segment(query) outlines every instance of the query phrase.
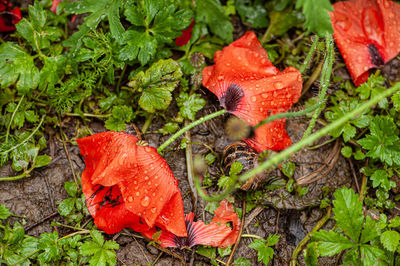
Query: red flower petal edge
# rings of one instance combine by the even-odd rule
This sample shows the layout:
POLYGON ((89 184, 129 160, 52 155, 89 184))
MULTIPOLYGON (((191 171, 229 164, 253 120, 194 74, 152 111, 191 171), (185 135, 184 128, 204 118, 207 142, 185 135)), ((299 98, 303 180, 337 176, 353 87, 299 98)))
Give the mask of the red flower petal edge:
POLYGON ((57 7, 60 2, 60 0, 53 0, 52 3, 52 5, 50 9, 53 13, 56 13, 57 7))
MULTIPOLYGON (((203 85, 217 96, 222 106, 229 112, 246 121, 253 126, 271 115, 287 111, 300 97, 302 86, 302 79, 301 74, 296 68, 290 67, 281 72, 269 61, 267 53, 258 40, 254 32, 248 31, 240 38, 226 47, 221 51, 217 51, 214 56, 215 64, 204 68, 202 73, 203 77, 203 85)), ((285 127, 285 119, 281 119, 261 126, 255 132, 255 138, 244 140, 258 152, 269 149, 276 150, 282 150, 290 145, 291 141, 286 132, 285 127)))
POLYGON ((335 12, 330 12, 331 20, 334 32, 333 36, 356 86, 359 86, 367 80, 369 75, 369 69, 378 67, 386 63, 398 55, 400 51, 400 4, 386 0, 354 0, 352 1, 338 2, 333 5, 335 12))
POLYGON ((144 232, 156 227, 179 236, 187 236, 184 218, 182 198, 178 187, 178 183, 165 160, 158 154, 155 148, 147 146, 143 146, 137 137, 121 132, 114 132, 110 131, 83 138, 77 140, 81 153, 84 157, 86 166, 81 178, 83 192, 85 196, 88 209, 97 227, 109 234, 115 233, 126 227, 139 232, 144 232))
POLYGON ((187 44, 190 40, 192 35, 192 32, 195 21, 192 18, 191 23, 188 28, 182 31, 182 35, 181 36, 176 38, 175 41, 176 45, 179 46, 183 46, 187 44))
MULTIPOLYGON (((158 239, 153 239, 159 242, 162 247, 173 247, 177 248, 192 247, 199 244, 217 247, 226 247, 232 245, 236 242, 239 232, 240 224, 240 220, 236 213, 233 210, 233 206, 225 200, 220 202, 220 206, 214 211, 215 215, 210 224, 206 225, 203 221, 194 222, 194 214, 192 213, 187 214, 185 220, 188 234, 187 237, 179 237, 169 232, 163 231, 158 239), (232 223, 232 228, 226 225, 228 223, 232 223)), ((158 231, 154 230, 145 233, 146 237, 153 238, 153 234, 158 231)))
POLYGON ((21 13, 19 8, 15 8, 13 9, 11 4, 8 1, 4 0, 0 0, 0 32, 6 32, 15 30, 15 26, 14 25, 18 23, 21 19, 21 13))

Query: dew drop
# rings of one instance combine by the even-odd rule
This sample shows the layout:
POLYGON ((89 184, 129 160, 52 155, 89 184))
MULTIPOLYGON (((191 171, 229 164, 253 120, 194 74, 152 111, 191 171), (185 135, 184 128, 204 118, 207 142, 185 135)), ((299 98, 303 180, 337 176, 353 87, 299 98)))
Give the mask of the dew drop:
POLYGON ((151 199, 147 196, 146 196, 141 200, 141 204, 144 208, 145 207, 149 206, 150 200, 151 199))
POLYGON ((156 207, 152 207, 154 208, 151 208, 151 211, 153 214, 156 213, 156 209, 157 211, 156 207))
POLYGON ((256 96, 252 96, 251 99, 252 102, 256 102, 257 98, 256 96))
POLYGON ((145 176, 144 179, 147 180, 150 178, 147 176, 145 176))
POLYGON ((136 192, 136 196, 140 196, 140 192, 136 192))
POLYGON ((129 202, 132 202, 133 201, 133 197, 131 196, 129 196, 128 199, 129 202))
POLYGON ((273 85, 275 89, 281 89, 283 86, 282 82, 278 82, 280 81, 276 82, 273 84, 273 85))
POLYGON ((161 219, 166 223, 170 220, 168 218, 163 215, 162 214, 161 219))

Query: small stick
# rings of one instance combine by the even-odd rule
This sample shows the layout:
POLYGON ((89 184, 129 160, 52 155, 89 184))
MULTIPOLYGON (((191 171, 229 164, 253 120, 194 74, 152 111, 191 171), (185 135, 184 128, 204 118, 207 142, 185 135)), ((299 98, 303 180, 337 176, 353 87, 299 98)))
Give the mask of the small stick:
POLYGON ((228 266, 230 265, 233 259, 235 252, 239 245, 244 226, 245 221, 246 207, 246 198, 245 194, 244 194, 242 206, 242 214, 240 227, 238 236, 235 244, 230 255, 228 260, 226 264, 228 266))
POLYGON ((50 219, 58 215, 58 212, 55 212, 51 214, 47 216, 46 216, 37 222, 33 224, 28 226, 25 228, 25 232, 26 232, 37 226, 46 221, 49 219, 50 219))
POLYGON ((355 183, 357 189, 357 193, 360 193, 360 189, 359 184, 357 178, 356 172, 355 171, 354 166, 350 158, 347 159, 347 160, 350 166, 355 183))
POLYGON ((246 220, 246 222, 244 226, 244 228, 247 228, 253 219, 261 213, 264 209, 265 208, 261 206, 257 206, 259 207, 254 208, 248 216, 246 220))
POLYGON ((73 175, 74 181, 78 186, 80 184, 78 183, 74 168, 70 157, 69 152, 66 145, 64 138, 64 136, 66 140, 66 137, 60 125, 60 137, 63 144, 63 147, 67 158, 73 175))
MULTIPOLYGON (((197 202, 198 196, 196 188, 194 184, 193 177, 194 176, 193 171, 193 157, 191 139, 191 135, 190 130, 189 130, 185 132, 185 137, 188 141, 186 145, 185 153, 186 157, 187 174, 188 180, 189 185, 191 190, 193 209, 192 212, 196 214, 197 206, 197 202)), ((188 119, 186 119, 185 123, 185 127, 186 126, 190 123, 188 119)))

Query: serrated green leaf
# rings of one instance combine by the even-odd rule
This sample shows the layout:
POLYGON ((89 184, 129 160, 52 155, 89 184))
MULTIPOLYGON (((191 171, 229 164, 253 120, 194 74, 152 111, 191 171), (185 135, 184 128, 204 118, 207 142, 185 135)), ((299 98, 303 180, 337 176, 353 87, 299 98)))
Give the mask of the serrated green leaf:
POLYGON ((252 265, 250 261, 248 259, 241 257, 239 258, 237 258, 233 263, 234 266, 250 266, 252 265))
POLYGON ((343 235, 332 230, 330 231, 321 230, 312 234, 312 240, 317 241, 318 251, 322 256, 332 256, 341 252, 342 251, 352 247, 356 244, 343 235))
POLYGON ((290 178, 293 177, 295 169, 295 167, 296 167, 294 163, 290 161, 287 162, 283 164, 282 165, 281 170, 284 175, 290 178))
POLYGON ((264 239, 254 239, 253 243, 247 246, 258 251, 258 261, 263 261, 263 262, 266 266, 272 258, 274 254, 274 250, 270 247, 268 247, 264 239))
POLYGON ((123 43, 126 45, 121 49, 119 57, 122 60, 132 60, 137 57, 140 63, 143 65, 147 64, 154 55, 155 55, 157 47, 157 40, 151 36, 146 32, 142 32, 135 30, 127 30, 123 36, 123 43))
POLYGON ((252 1, 250 0, 236 0, 235 3, 235 7, 241 18, 244 23, 247 24, 255 28, 264 28, 268 26, 269 22, 268 18, 267 17, 267 10, 263 7, 264 2, 259 0, 252 1))
POLYGON ((187 118, 193 121, 195 118, 196 113, 203 108, 206 102, 205 101, 199 94, 193 94, 189 96, 186 92, 181 92, 176 100, 181 113, 184 118, 187 118))
POLYGON ((378 222, 374 220, 372 220, 370 216, 367 216, 364 225, 364 227, 361 234, 360 243, 367 243, 372 240, 379 236, 380 231, 378 222))
POLYGON ((353 190, 345 187, 337 190, 334 194, 335 199, 333 202, 334 207, 333 211, 335 215, 333 218, 336 220, 337 226, 343 230, 345 234, 355 241, 358 241, 361 231, 364 219, 362 208, 362 203, 358 199, 358 195, 355 194, 353 190))
POLYGON ((349 158, 351 157, 352 153, 352 148, 349 146, 345 146, 341 149, 341 153, 344 157, 349 158))
POLYGON ((231 246, 229 246, 224 248, 218 247, 217 250, 220 257, 224 257, 230 255, 232 250, 231 251, 231 246))
POLYGON ((5 205, 0 205, 0 219, 6 219, 12 215, 12 214, 9 210, 5 205))
POLYGON ((60 56, 52 57, 45 57, 44 60, 44 65, 42 69, 40 71, 40 78, 39 89, 44 89, 48 87, 52 88, 58 82, 60 77, 63 73, 64 68, 66 60, 66 58, 62 55, 58 55, 60 56))
POLYGON ((391 230, 390 230, 383 232, 380 236, 380 240, 384 248, 388 250, 388 251, 395 252, 400 242, 400 233, 396 232, 398 231, 391 230))
POLYGON ((368 245, 361 245, 360 249, 362 261, 363 261, 363 265, 377 265, 381 264, 378 262, 381 262, 385 260, 385 252, 379 248, 374 246, 368 245))
POLYGON ((126 123, 130 122, 133 118, 133 113, 132 108, 124 105, 125 106, 114 106, 112 112, 112 116, 107 119, 105 123, 105 127, 110 130, 115 131, 124 131, 126 128, 126 123))
POLYGON ((209 247, 201 246, 196 249, 196 253, 200 254, 206 257, 211 259, 216 258, 216 248, 214 247, 209 247))
POLYGON ((64 187, 68 195, 72 197, 76 197, 79 187, 75 182, 65 182, 64 185, 64 187))
POLYGON ((69 215, 74 209, 75 205, 75 198, 67 198, 60 203, 58 207, 58 211, 60 215, 65 216, 69 215))
POLYGON ((47 165, 51 162, 52 158, 50 156, 46 155, 39 155, 41 156, 37 156, 35 162, 35 168, 37 168, 42 167, 47 165))
POLYGON ((317 266, 318 264, 318 255, 319 257, 318 249, 318 245, 317 247, 318 242, 312 242, 307 245, 307 249, 304 250, 304 262, 305 262, 307 266, 317 266))
POLYGON ((296 8, 302 8, 302 11, 306 18, 305 27, 308 31, 315 33, 321 37, 324 37, 326 33, 332 34, 333 30, 330 17, 327 11, 333 11, 333 8, 329 0, 320 0, 316 1, 312 0, 298 0, 296 3, 296 8))
POLYGON ((172 134, 176 132, 179 128, 179 125, 177 123, 170 122, 166 123, 163 127, 164 128, 159 129, 158 132, 164 135, 168 134, 172 134))
POLYGON ((34 62, 34 57, 28 54, 21 48, 13 43, 8 42, 4 43, 0 47, 0 58, 3 58, 0 61, 0 82, 2 87, 6 87, 11 85, 17 82, 16 85, 17 88, 20 93, 25 94, 34 89, 38 86, 39 82, 39 71, 34 62))

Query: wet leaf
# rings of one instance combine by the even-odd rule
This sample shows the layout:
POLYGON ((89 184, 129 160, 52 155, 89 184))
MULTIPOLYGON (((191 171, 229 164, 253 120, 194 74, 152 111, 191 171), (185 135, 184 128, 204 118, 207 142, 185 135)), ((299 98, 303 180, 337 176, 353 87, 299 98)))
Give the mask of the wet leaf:
POLYGON ((126 128, 126 123, 130 122, 133 118, 133 113, 132 108, 124 105, 122 106, 114 106, 112 112, 112 116, 107 119, 105 125, 106 128, 113 131, 124 131, 126 128))
POLYGON ((302 8, 302 11, 306 18, 305 27, 307 30, 317 34, 322 37, 327 33, 332 34, 333 30, 330 17, 327 11, 333 11, 333 8, 329 0, 321 0, 317 1, 311 0, 298 0, 296 3, 296 9, 302 8))
POLYGON ((0 205, 0 219, 6 219, 12 215, 12 214, 9 210, 5 205, 0 205))
POLYGON ((345 236, 332 230, 331 231, 327 231, 321 230, 322 231, 314 232, 312 235, 312 239, 318 243, 318 252, 323 256, 332 256, 341 252, 342 251, 352 247, 355 245, 352 241, 345 236))
POLYGON ((268 26, 269 22, 268 18, 267 17, 267 11, 264 7, 264 1, 258 0, 236 0, 235 3, 235 7, 239 14, 242 19, 243 22, 247 23, 251 26, 255 28, 264 28, 268 26))
POLYGON ((184 118, 187 118, 193 121, 195 118, 196 113, 203 108, 206 102, 205 101, 199 94, 193 94, 189 96, 186 92, 181 92, 179 96, 176 100, 181 113, 184 118))

